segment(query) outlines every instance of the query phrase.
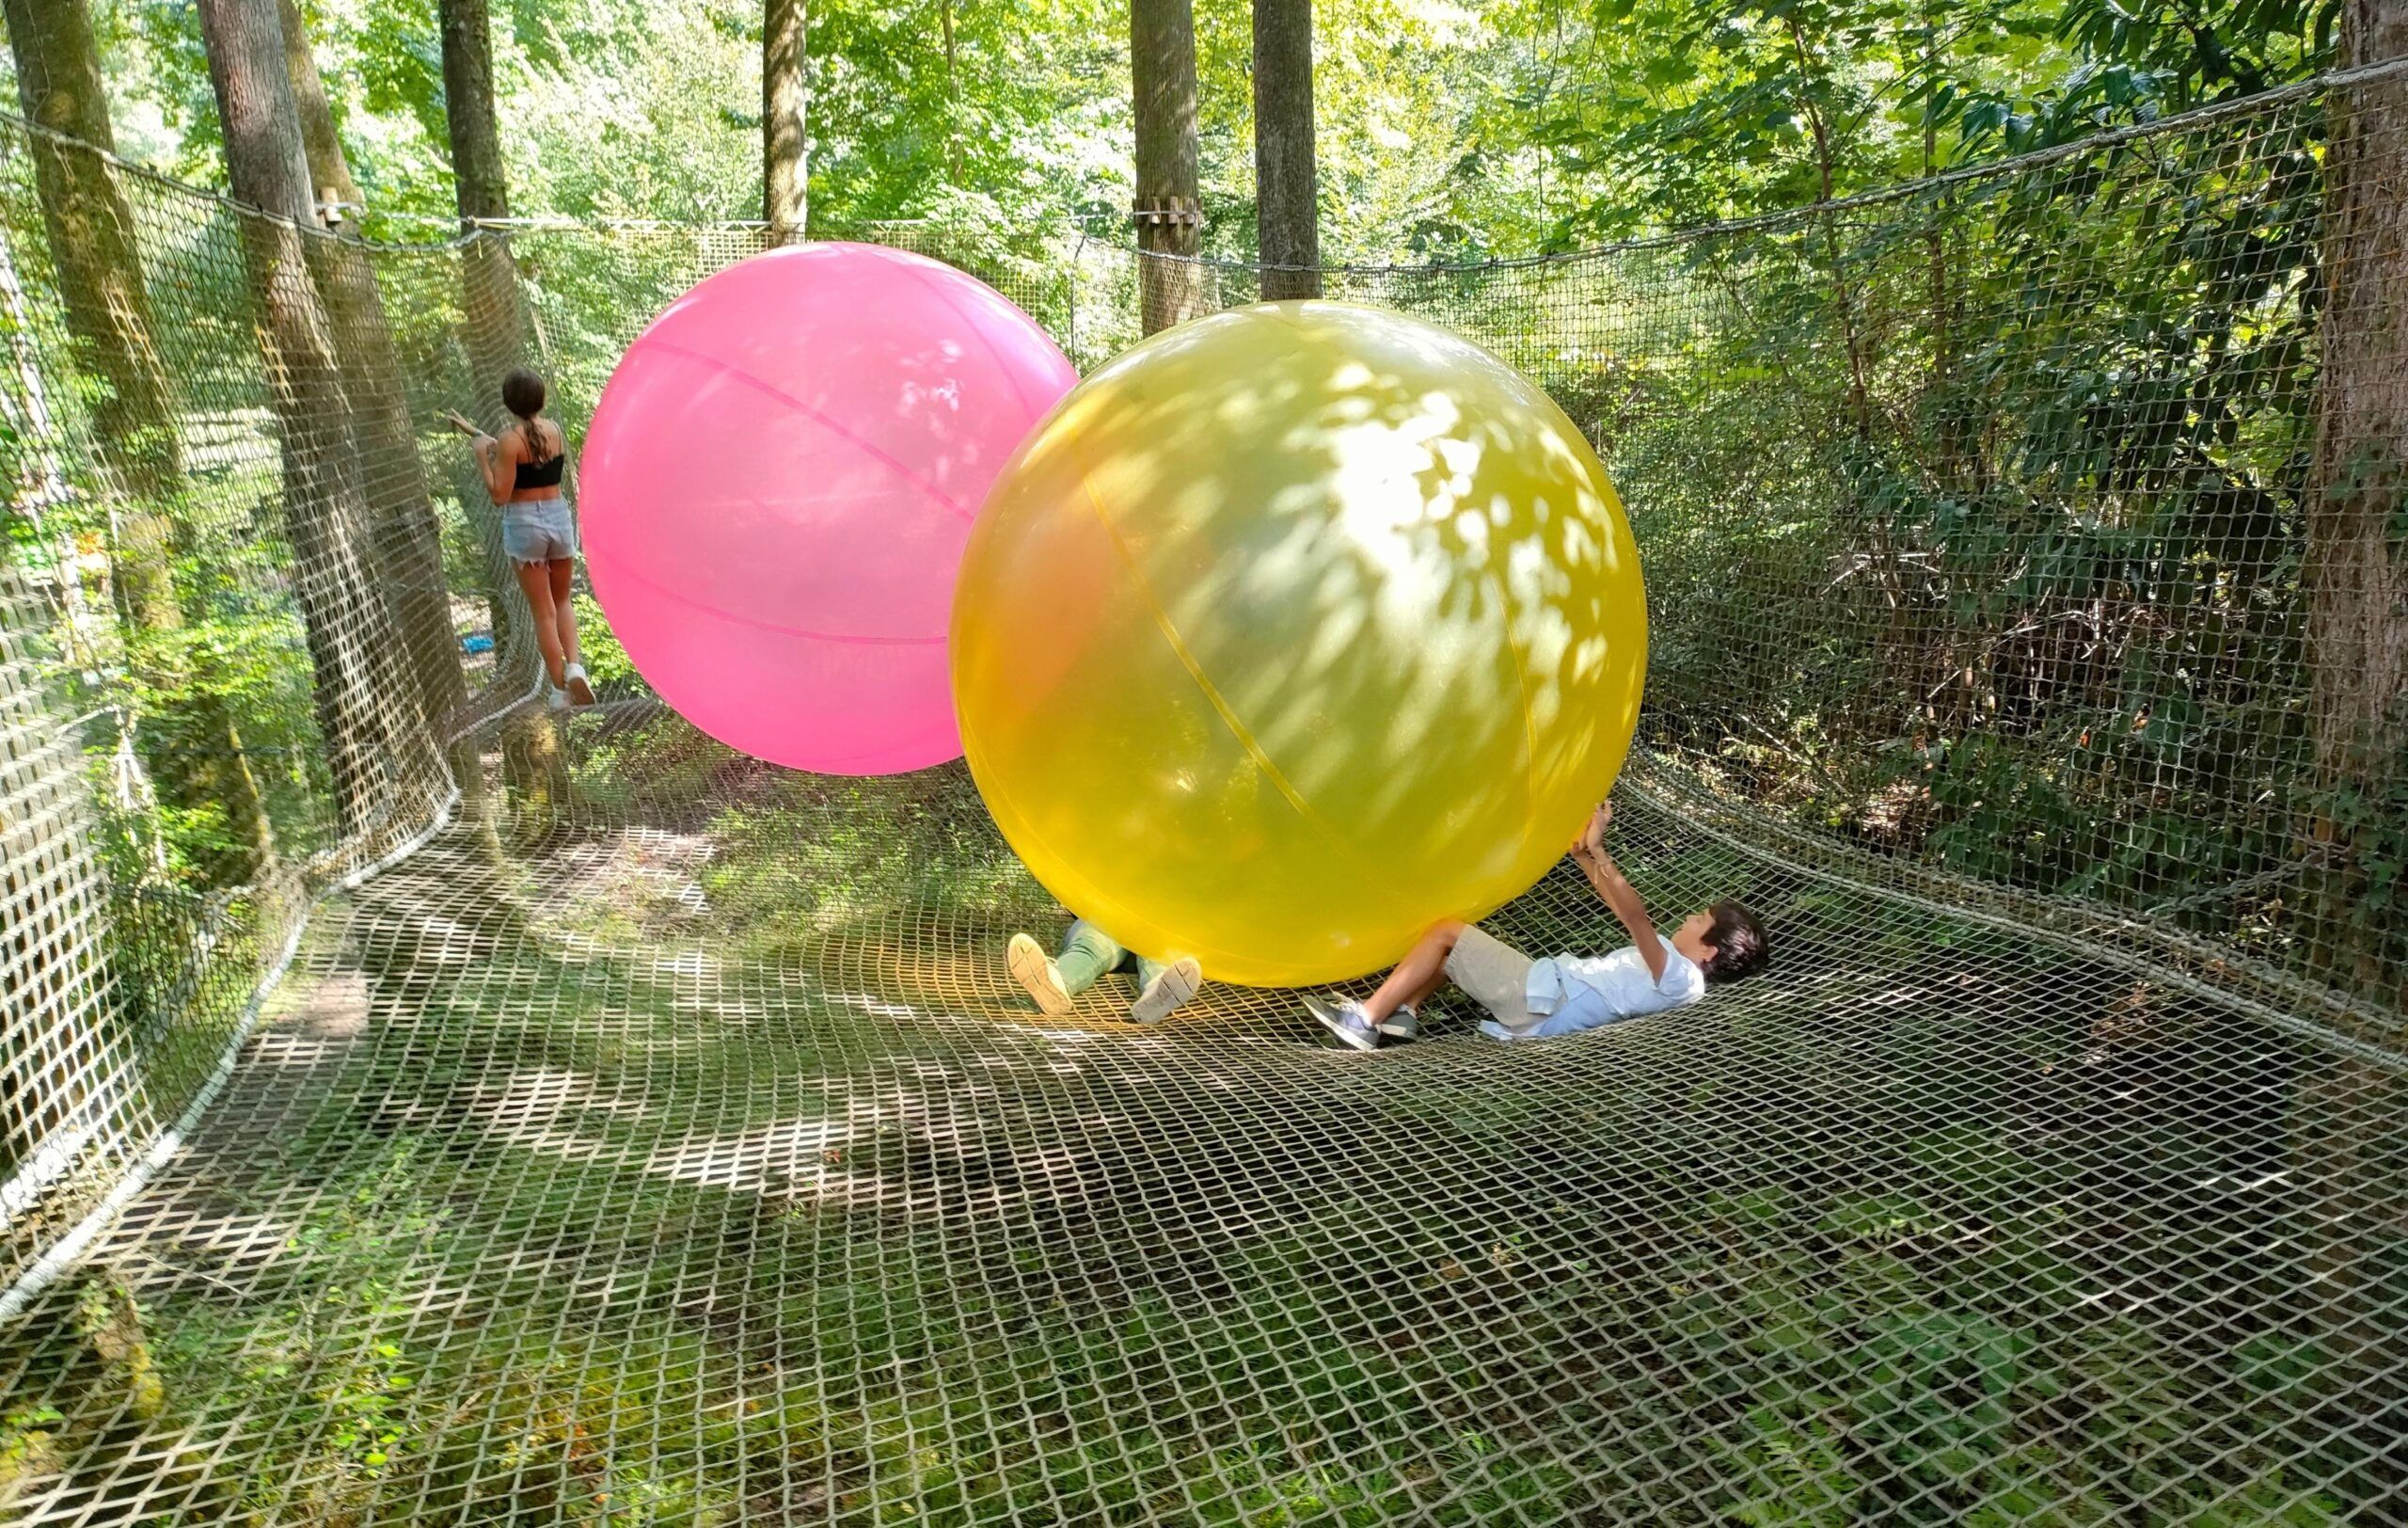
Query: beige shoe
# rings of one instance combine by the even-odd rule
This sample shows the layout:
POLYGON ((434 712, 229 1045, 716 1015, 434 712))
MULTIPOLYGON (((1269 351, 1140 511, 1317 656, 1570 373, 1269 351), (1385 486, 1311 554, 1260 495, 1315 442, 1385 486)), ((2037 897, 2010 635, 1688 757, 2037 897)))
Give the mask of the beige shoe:
POLYGON ((1131 1020, 1141 1025, 1156 1025, 1200 991, 1202 980, 1199 964, 1193 958, 1181 958, 1162 969, 1136 999, 1131 1010, 1131 1020))
POLYGON ((1054 962, 1036 940, 1024 933, 1013 934, 1007 946, 1007 964, 1012 976, 1033 998, 1041 1011, 1050 1016, 1062 1016, 1071 1011, 1072 1000, 1065 989, 1054 962))

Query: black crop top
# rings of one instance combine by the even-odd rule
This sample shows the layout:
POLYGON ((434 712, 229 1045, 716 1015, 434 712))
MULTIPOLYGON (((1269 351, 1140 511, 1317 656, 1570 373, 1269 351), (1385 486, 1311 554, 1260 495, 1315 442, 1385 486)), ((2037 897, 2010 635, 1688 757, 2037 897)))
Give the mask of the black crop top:
POLYGON ((564 463, 564 454, 558 454, 543 463, 521 462, 515 467, 514 490, 522 490, 530 488, 558 486, 562 481, 564 463))
MULTIPOLYGON (((511 491, 514 495, 519 489, 554 489, 561 485, 561 466, 568 460, 568 441, 561 441, 561 450, 541 463, 517 463, 517 470, 511 473, 511 491)), ((538 443, 532 424, 520 424, 517 434, 517 444, 521 451, 534 451, 538 443)))

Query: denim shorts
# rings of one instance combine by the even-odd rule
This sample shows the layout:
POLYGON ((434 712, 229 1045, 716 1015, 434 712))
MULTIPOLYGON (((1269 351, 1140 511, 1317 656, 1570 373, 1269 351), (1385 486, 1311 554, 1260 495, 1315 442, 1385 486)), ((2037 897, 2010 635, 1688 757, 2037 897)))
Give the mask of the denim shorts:
POLYGON ((543 500, 512 502, 502 507, 501 536, 504 553, 515 564, 530 565, 577 557, 578 553, 576 533, 568 502, 561 496, 543 500))

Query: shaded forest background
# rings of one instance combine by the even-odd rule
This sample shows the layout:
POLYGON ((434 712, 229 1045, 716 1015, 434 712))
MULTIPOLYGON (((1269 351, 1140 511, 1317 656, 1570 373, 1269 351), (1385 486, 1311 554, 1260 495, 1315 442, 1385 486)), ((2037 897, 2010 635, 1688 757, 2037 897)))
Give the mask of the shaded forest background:
POLYGON ((2408 105, 2390 78, 2338 98, 2278 87, 2408 51, 2407 8, 2268 0, 1495 0, 830 1, 352 0, 13 0, 8 13, 79 33, 35 116, 183 182, 309 222, 313 191, 364 203, 370 238, 438 245, 468 218, 657 220, 667 231, 485 236, 461 247, 459 279, 318 252, 194 240, 176 193, 50 148, 42 230, 26 217, 12 247, 53 253, 82 373, 45 407, 87 397, 96 471, 24 537, 86 599, 133 611, 123 670, 83 666, 125 723, 109 756, 146 761, 168 827, 134 878, 238 886, 325 835, 364 843, 412 809, 375 713, 392 684, 329 665, 365 620, 371 651, 409 650, 431 724, 460 706, 463 641, 510 645, 482 495, 460 492, 454 446, 404 394, 482 393, 533 340, 572 428, 644 314, 761 234, 692 226, 749 217, 923 246, 998 282, 1090 363, 1165 323, 1287 286, 1124 251, 1256 257, 1280 229, 1282 263, 1391 266, 1328 290, 1427 314, 1479 338, 1545 385, 1608 455, 1650 549, 1656 745, 1689 752, 1786 817, 1995 882, 2146 911, 2365 991, 2396 992, 2408 944, 2392 915, 2408 861, 2408 768, 2400 764, 2400 354, 2390 311, 2408 249, 2390 235, 2408 105), (125 364, 156 352, 177 376, 231 383, 258 341, 266 376, 317 382, 236 397, 256 479, 204 515, 173 502, 191 467, 144 451, 224 427, 125 364), (271 512, 312 580, 351 555, 327 529, 350 516, 393 539, 406 569, 391 605, 311 583, 296 624, 272 556, 250 600, 225 595, 271 512), (762 59, 799 35, 805 80, 767 122, 762 59), (1453 275, 1447 267, 1604 246, 1608 255, 1453 275), (2255 96, 2261 101, 2138 137, 2113 131, 2255 96), (125 530, 208 522, 227 533, 215 547, 125 530), (1309 172, 1257 202, 1282 146, 1309 172), (355 416, 330 433, 304 399, 341 394, 355 416), (2088 142, 1959 183, 1949 170, 2088 142), (318 503, 347 461, 383 469, 318 503), (246 130, 220 104, 277 97, 246 130), (249 337, 217 322, 250 304, 267 326, 249 337), (307 49, 231 46, 245 26, 307 49), (1659 248, 1630 240, 1737 222, 1659 248))
MULTIPOLYGON (((1808 202, 2303 78, 2330 57, 2335 8, 2326 0, 1323 0, 1314 9, 1322 255, 1330 263, 1457 261, 1527 255, 1808 202)), ((808 8, 810 213, 815 227, 917 216, 1020 226, 1069 217, 1117 229, 1131 203, 1131 129, 1127 0, 842 0, 808 8)), ((492 7, 496 84, 514 210, 521 214, 688 220, 759 217, 761 8, 729 0, 506 0, 492 7)), ((301 6, 373 233, 440 237, 454 208, 436 0, 305 0, 301 6)), ((99 0, 91 7, 121 151, 182 180, 222 186, 226 166, 195 7, 182 0, 99 0)), ((1255 253, 1254 163, 1248 8, 1212 0, 1195 7, 1204 248, 1235 258, 1255 253)))

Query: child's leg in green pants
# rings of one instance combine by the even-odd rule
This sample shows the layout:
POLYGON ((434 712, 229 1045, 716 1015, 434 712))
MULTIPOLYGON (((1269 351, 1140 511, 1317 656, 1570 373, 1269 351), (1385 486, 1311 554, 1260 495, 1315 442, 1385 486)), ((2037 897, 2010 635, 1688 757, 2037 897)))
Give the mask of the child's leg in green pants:
POLYGON ((1074 921, 1060 954, 1049 963, 1041 960, 1033 942, 1022 935, 1015 936, 1015 973, 1048 1013, 1067 1012, 1070 1002, 1106 974, 1133 968, 1137 982, 1130 1016, 1140 1024, 1155 1024, 1196 993, 1201 979, 1192 960, 1165 965, 1133 953, 1089 922, 1074 921))
MULTIPOLYGON (((1082 919, 1073 922, 1055 963, 1064 991, 1073 998, 1086 990, 1104 975, 1117 969, 1131 954, 1094 925, 1082 919)), ((1140 962, 1141 972, 1146 963, 1140 962)))

